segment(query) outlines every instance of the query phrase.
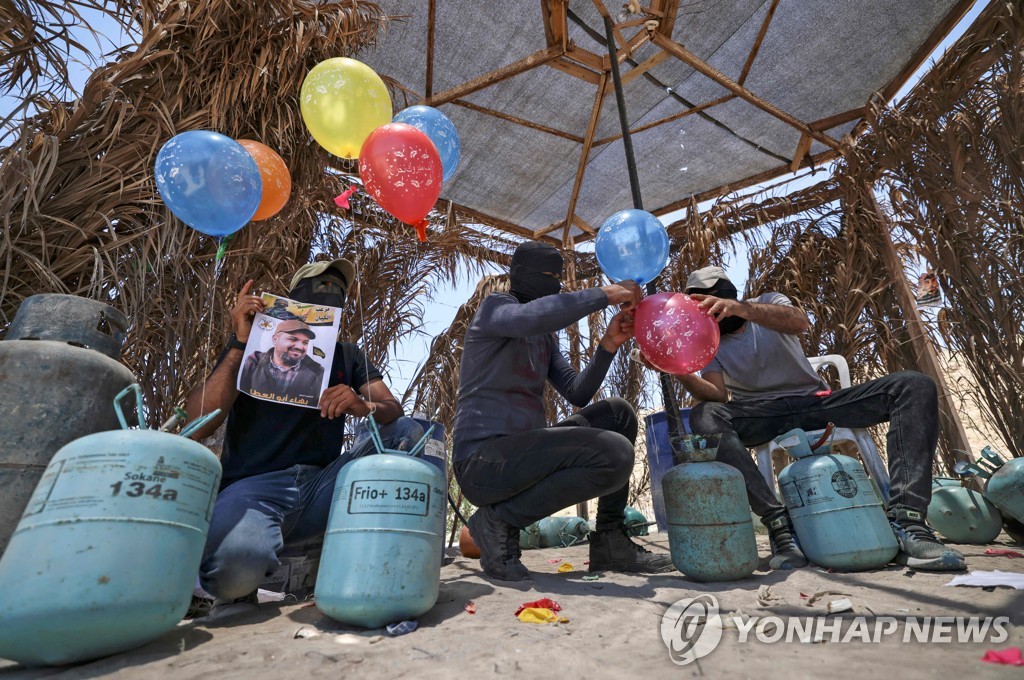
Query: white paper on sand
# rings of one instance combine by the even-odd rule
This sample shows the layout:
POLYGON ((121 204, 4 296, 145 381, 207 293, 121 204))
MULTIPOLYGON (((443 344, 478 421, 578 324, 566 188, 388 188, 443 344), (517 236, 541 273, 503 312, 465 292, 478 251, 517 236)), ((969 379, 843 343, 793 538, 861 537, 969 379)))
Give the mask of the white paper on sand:
POLYGON ((993 571, 973 571, 968 575, 960 575, 955 577, 946 586, 978 586, 982 587, 997 586, 1008 586, 1020 590, 1024 590, 1024 574, 995 570, 993 571))

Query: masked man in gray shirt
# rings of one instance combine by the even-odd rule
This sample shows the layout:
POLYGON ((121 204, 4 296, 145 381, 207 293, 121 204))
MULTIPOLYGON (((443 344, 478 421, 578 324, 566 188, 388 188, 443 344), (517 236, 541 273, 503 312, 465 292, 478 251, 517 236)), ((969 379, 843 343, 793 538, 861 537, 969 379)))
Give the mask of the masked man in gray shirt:
POLYGON ((453 441, 454 470, 465 497, 480 508, 468 521, 471 536, 481 550, 481 566, 488 577, 516 582, 530 577, 520 559, 519 530, 565 507, 599 496, 595 531, 590 534, 590 571, 609 570, 659 574, 674 568, 668 555, 651 553, 629 539, 622 527, 639 423, 632 406, 620 397, 589 404, 605 377, 617 348, 633 336, 632 308, 640 301, 641 291, 633 281, 561 294, 562 256, 554 247, 533 240, 519 246, 512 257, 509 293, 494 293, 483 300, 465 336, 453 441), (556 332, 611 304, 623 308, 611 320, 588 366, 578 374, 560 352, 556 332), (580 411, 552 427, 547 427, 543 393, 547 382, 580 411))
POLYGON ((888 517, 901 549, 895 561, 914 568, 944 571, 965 569, 964 555, 943 545, 924 521, 931 494, 931 470, 939 433, 937 392, 934 382, 925 375, 911 371, 901 372, 832 393, 805 357, 797 336, 810 328, 807 316, 780 293, 767 293, 752 300, 738 301, 737 290, 721 267, 706 267, 689 275, 686 289, 717 322, 722 334, 718 354, 699 375, 679 376, 685 388, 701 402, 690 414, 691 427, 699 434, 722 434, 718 458, 742 471, 753 511, 770 530, 773 570, 806 566, 807 561, 795 540, 788 513, 758 470, 747 448, 760 445, 791 429, 819 430, 831 423, 846 428, 863 428, 889 421, 887 448, 891 487, 888 517))

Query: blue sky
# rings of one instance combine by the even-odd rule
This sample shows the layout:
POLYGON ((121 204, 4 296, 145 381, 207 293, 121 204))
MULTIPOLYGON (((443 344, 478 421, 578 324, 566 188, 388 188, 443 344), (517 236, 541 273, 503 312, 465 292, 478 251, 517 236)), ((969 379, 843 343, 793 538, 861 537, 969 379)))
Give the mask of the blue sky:
MULTIPOLYGON (((437 291, 433 301, 428 303, 421 335, 408 338, 392 353, 388 378, 394 392, 401 395, 427 353, 432 337, 447 328, 459 307, 475 289, 476 277, 463 275, 457 284, 437 291)), ((73 95, 79 92, 93 69, 106 61, 105 55, 115 48, 134 41, 134 36, 125 35, 117 24, 106 17, 86 14, 98 36, 80 28, 73 30, 76 38, 90 51, 71 55, 70 67, 73 95)), ((926 63, 897 94, 895 99, 901 99, 930 66, 974 20, 987 3, 979 1, 936 49, 926 63)), ((747 271, 746 252, 742 249, 727 259, 726 269, 740 289, 745 282, 747 271)), ((827 175, 820 172, 813 177, 799 176, 788 187, 792 190, 818 182, 827 175)), ((0 115, 9 112, 17 102, 11 96, 0 96, 0 115)), ((673 222, 682 215, 682 211, 661 217, 665 225, 673 222)))

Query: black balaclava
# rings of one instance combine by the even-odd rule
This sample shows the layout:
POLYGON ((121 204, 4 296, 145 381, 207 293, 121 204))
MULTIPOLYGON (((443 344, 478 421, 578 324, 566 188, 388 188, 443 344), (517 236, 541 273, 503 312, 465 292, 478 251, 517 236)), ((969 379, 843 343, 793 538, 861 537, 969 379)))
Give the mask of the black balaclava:
MULTIPOLYGON (((708 288, 693 288, 687 289, 687 293, 703 294, 725 299, 738 300, 738 291, 732 282, 727 279, 716 279, 715 286, 708 288)), ((721 333, 723 335, 735 332, 743 326, 746 320, 740 317, 734 316, 727 316, 717 322, 721 333)))
POLYGON ((511 294, 515 296, 519 302, 524 303, 543 297, 559 293, 561 289, 561 278, 564 262, 561 254, 553 246, 536 241, 528 241, 518 246, 512 257, 510 272, 511 294), (557 274, 557 278, 548 274, 557 274))
POLYGON ((289 298, 303 303, 342 308, 344 307, 348 285, 343 275, 333 269, 329 268, 320 275, 302 279, 296 287, 289 292, 289 298))

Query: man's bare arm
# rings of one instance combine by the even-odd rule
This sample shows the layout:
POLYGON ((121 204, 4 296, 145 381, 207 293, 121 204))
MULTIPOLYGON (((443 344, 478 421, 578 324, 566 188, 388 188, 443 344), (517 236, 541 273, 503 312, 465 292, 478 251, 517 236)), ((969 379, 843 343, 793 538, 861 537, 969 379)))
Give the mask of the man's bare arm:
POLYGON ((774 331, 786 334, 797 335, 809 330, 810 324, 806 313, 794 306, 740 301, 699 294, 690 295, 700 302, 700 306, 718 321, 729 316, 737 316, 774 331))
POLYGON ((209 423, 192 435, 192 439, 202 439, 211 436, 224 421, 239 393, 236 386, 238 373, 243 357, 243 351, 239 349, 231 349, 203 385, 192 392, 189 397, 186 406, 190 422, 216 409, 221 409, 221 413, 209 423))
MULTIPOLYGON (((230 349, 220 364, 207 379, 205 383, 190 394, 186 404, 186 410, 191 421, 216 409, 221 409, 220 415, 191 436, 194 440, 211 436, 224 421, 238 394, 236 387, 238 375, 244 354, 241 349, 230 349)), ((261 297, 249 294, 254 280, 249 280, 243 285, 231 314, 236 339, 244 344, 248 339, 255 313, 264 309, 261 297)))
POLYGON ((694 374, 679 376, 680 381, 689 393, 699 400, 725 403, 729 401, 729 394, 724 382, 723 374, 719 372, 709 372, 701 376, 694 374))

